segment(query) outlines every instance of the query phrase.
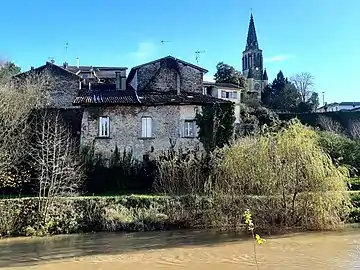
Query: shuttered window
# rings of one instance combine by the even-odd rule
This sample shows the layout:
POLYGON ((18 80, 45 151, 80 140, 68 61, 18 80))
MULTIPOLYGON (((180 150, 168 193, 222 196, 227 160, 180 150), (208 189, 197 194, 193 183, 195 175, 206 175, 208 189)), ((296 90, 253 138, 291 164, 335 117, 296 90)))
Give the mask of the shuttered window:
POLYGON ((99 117, 99 137, 109 137, 110 135, 110 124, 109 117, 99 117))
POLYGON ((152 118, 150 117, 142 117, 142 135, 140 135, 144 138, 148 138, 152 137, 152 118))

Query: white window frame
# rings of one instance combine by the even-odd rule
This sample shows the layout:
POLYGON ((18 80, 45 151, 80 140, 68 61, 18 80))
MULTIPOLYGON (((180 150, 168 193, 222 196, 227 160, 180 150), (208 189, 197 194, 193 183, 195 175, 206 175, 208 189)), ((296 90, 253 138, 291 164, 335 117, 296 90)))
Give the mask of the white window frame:
POLYGON ((232 99, 238 99, 238 95, 237 91, 232 91, 232 99))
POLYGON ((144 138, 152 138, 152 128, 153 130, 152 123, 152 118, 148 116, 143 116, 141 120, 141 137, 144 138))
POLYGON ((110 118, 107 116, 100 116, 99 119, 99 137, 110 137, 110 118))
POLYGON ((195 136, 195 121, 193 120, 184 120, 183 135, 183 137, 192 138, 196 137, 195 136))

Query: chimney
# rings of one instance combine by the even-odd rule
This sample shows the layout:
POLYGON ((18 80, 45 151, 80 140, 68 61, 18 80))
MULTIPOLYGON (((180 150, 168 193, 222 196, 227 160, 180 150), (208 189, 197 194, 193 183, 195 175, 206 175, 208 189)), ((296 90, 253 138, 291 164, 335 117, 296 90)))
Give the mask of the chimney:
POLYGON ((122 81, 121 72, 117 72, 115 73, 116 75, 116 90, 124 90, 122 85, 122 81))
POLYGON ((34 70, 34 68, 35 67, 31 66, 31 70, 34 70))
POLYGON ((80 64, 80 62, 79 57, 76 58, 77 62, 77 68, 79 68, 80 64))
POLYGON ((177 81, 177 86, 176 84, 177 95, 180 95, 180 88, 181 86, 180 75, 178 72, 176 77, 177 81))
POLYGON ((67 69, 68 65, 68 63, 66 62, 63 63, 63 68, 66 69, 67 69))

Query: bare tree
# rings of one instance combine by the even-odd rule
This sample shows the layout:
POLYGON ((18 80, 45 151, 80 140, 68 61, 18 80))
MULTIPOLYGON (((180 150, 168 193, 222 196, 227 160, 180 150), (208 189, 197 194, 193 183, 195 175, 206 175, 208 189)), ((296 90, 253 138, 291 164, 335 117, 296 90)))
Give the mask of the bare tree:
POLYGON ((82 185, 84 177, 83 168, 75 141, 69 129, 65 124, 59 112, 55 111, 51 112, 47 110, 43 110, 36 119, 35 135, 33 139, 31 155, 34 167, 37 173, 36 182, 36 188, 39 200, 39 213, 42 217, 45 224, 48 217, 49 210, 53 204, 56 198, 63 196, 70 196, 77 195, 82 185))
POLYGON ((343 130, 339 122, 336 121, 327 116, 321 115, 320 114, 317 121, 321 128, 323 129, 330 132, 338 134, 342 134, 343 132, 343 130))
POLYGON ((7 171, 16 170, 16 166, 25 158, 28 148, 28 139, 31 132, 31 128, 29 124, 29 120, 34 109, 40 108, 46 104, 47 100, 47 96, 46 91, 43 91, 46 84, 48 85, 44 78, 34 77, 31 79, 26 79, 16 84, 10 83, 0 84, 0 169, 0 173, 2 177, 0 180, 0 187, 5 185, 2 181, 6 177, 7 171))
POLYGON ((349 123, 349 132, 352 138, 358 140, 360 139, 360 121, 358 120, 350 120, 349 123))
POLYGON ((294 85, 296 87, 300 94, 301 100, 302 102, 306 102, 309 98, 313 90, 314 84, 314 78, 311 73, 307 72, 303 72, 293 75, 290 79, 290 80, 294 85))

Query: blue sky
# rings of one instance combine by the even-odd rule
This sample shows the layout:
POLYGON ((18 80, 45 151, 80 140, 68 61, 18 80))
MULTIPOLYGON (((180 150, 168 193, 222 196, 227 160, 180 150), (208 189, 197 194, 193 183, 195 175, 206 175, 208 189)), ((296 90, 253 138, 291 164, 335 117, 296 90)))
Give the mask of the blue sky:
POLYGON ((315 78, 316 88, 321 98, 321 92, 325 91, 325 101, 360 101, 360 0, 274 0, 270 1, 238 0, 192 0, 170 1, 161 0, 145 1, 104 0, 100 1, 84 0, 71 0, 51 1, 45 0, 27 1, 6 1, 2 3, 0 57, 13 61, 26 70, 33 66, 42 65, 52 56, 59 65, 66 60, 71 64, 75 65, 78 56, 82 65, 123 66, 131 67, 169 54, 196 64, 195 50, 205 50, 200 56, 199 65, 209 70, 207 78, 213 76, 217 62, 223 61, 241 70, 241 54, 244 49, 251 8, 253 12, 259 44, 263 51, 265 64, 271 81, 281 68, 287 77, 299 72, 311 72, 315 78), (65 42, 69 43, 67 54, 65 48, 65 42), (161 44, 161 40, 171 41, 161 44))

